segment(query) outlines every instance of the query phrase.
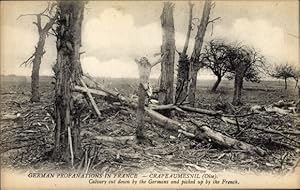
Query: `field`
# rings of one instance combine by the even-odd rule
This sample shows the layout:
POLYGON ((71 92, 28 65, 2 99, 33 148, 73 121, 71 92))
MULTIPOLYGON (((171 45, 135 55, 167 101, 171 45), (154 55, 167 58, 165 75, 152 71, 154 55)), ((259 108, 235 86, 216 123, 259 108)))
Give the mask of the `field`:
MULTIPOLYGON (((285 135, 271 134, 245 127, 242 131, 237 131, 237 127, 223 121, 219 118, 193 113, 176 113, 174 119, 191 126, 189 117, 202 124, 208 125, 214 130, 248 143, 266 149, 267 155, 263 157, 252 155, 242 151, 234 150, 205 141, 199 142, 176 133, 165 130, 146 118, 146 135, 150 142, 146 145, 139 145, 133 142, 121 141, 117 142, 101 141, 97 137, 105 135, 110 137, 135 135, 135 110, 96 98, 97 104, 103 116, 101 120, 97 119, 90 109, 83 109, 81 119, 81 135, 83 149, 85 153, 82 159, 89 160, 88 164, 78 161, 74 167, 85 171, 112 172, 153 170, 158 171, 164 170, 169 171, 196 171, 204 168, 213 171, 222 171, 226 170, 247 173, 266 172, 284 174, 293 171, 298 164, 298 153, 299 141, 291 134, 285 135)), ((1 124, 1 151, 2 163, 6 167, 27 170, 37 170, 71 169, 63 163, 54 163, 50 158, 53 141, 54 122, 51 116, 54 87, 52 77, 42 77, 40 82, 41 102, 30 104, 30 77, 1 76, 1 118, 6 118, 20 114, 16 119, 2 119, 1 124)), ((284 90, 284 83, 280 81, 263 81, 259 84, 245 83, 242 98, 244 105, 237 109, 242 113, 249 112, 251 105, 269 105, 281 100, 288 101, 296 101, 298 95, 293 83, 289 83, 288 90, 284 90)), ((214 81, 198 81, 197 100, 196 106, 205 109, 215 110, 221 104, 225 104, 232 101, 233 87, 232 81, 223 81, 216 94, 209 91, 214 81)), ((261 125, 266 128, 281 131, 300 131, 300 123, 295 114, 282 115, 275 113, 262 113, 239 119, 239 123, 247 123, 251 122, 255 125, 261 125)), ((137 79, 109 79, 97 79, 104 87, 111 89, 116 89, 125 96, 129 97, 136 93, 137 85, 137 79)), ((152 83, 155 87, 156 81, 152 79, 152 83)))

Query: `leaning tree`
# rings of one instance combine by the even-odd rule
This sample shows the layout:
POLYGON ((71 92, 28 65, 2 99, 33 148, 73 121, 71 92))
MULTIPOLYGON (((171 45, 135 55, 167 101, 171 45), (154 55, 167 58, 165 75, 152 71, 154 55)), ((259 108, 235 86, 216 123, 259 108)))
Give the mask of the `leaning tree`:
POLYGON ((241 96, 243 84, 244 79, 246 75, 246 73, 252 69, 254 69, 258 71, 262 71, 265 66, 265 58, 257 51, 253 48, 248 47, 244 45, 236 44, 238 45, 231 45, 230 50, 229 48, 230 69, 231 72, 234 73, 234 94, 232 104, 235 105, 240 105, 241 103, 241 96))
POLYGON ((192 105, 194 105, 195 101, 195 96, 197 81, 197 76, 200 69, 203 66, 200 60, 201 51, 207 27, 209 23, 215 23, 213 22, 220 18, 220 17, 215 18, 215 19, 210 20, 209 21, 211 9, 216 5, 210 0, 205 0, 204 6, 200 23, 197 27, 198 27, 197 33, 195 37, 195 42, 192 54, 190 58, 190 70, 189 75, 188 98, 188 102, 192 105))
POLYGON ((83 18, 85 1, 59 1, 57 10, 58 14, 56 33, 57 33, 57 40, 56 44, 57 52, 57 61, 53 68, 55 75, 56 82, 55 83, 55 120, 56 124, 55 129, 55 141, 53 153, 53 158, 56 160, 62 160, 73 164, 75 159, 79 159, 82 154, 80 140, 80 118, 74 103, 73 94, 73 89, 75 84, 80 84, 80 78, 82 74, 80 59, 81 35, 81 27, 83 18))
POLYGON ((272 77, 279 79, 283 79, 285 83, 285 89, 287 89, 287 80, 291 78, 295 79, 297 78, 296 75, 297 75, 296 73, 296 69, 291 65, 287 63, 286 64, 282 64, 275 66, 274 70, 271 74, 272 77))
POLYGON ((20 15, 19 18, 23 17, 24 16, 36 16, 36 21, 32 23, 36 26, 38 31, 39 37, 34 53, 25 61, 21 64, 26 66, 32 64, 31 85, 31 91, 32 95, 31 98, 31 102, 39 102, 40 100, 39 85, 39 74, 41 62, 42 58, 45 53, 44 47, 46 39, 49 34, 53 34, 49 31, 54 29, 52 28, 56 21, 58 16, 57 12, 55 10, 56 3, 51 3, 53 4, 48 4, 48 7, 42 12, 38 14, 28 14, 20 15), (46 23, 44 24, 43 25, 43 20, 46 23), (46 18, 47 21, 45 21, 46 18))

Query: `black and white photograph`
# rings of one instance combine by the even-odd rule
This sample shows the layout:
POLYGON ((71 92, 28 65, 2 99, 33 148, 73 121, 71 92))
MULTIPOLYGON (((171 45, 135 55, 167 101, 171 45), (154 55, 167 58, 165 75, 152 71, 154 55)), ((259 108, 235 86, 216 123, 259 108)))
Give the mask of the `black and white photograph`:
POLYGON ((86 1, 58 0, 54 1, 1 1, 0 22, 1 65, 0 94, 1 111, 0 116, 1 190, 24 189, 193 189, 288 188, 300 188, 300 100, 299 11, 299 0, 252 0, 146 1, 86 1))

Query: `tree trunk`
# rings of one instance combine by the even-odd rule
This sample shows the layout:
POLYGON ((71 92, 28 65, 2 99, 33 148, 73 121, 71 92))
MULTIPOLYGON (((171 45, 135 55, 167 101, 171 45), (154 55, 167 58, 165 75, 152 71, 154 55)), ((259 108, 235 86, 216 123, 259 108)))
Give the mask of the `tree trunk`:
POLYGON ((217 76, 217 80, 211 90, 212 92, 216 92, 216 90, 218 87, 222 79, 222 77, 221 76, 217 76))
POLYGON ((174 86, 173 88, 174 80, 174 68, 175 46, 175 33, 173 15, 173 9, 174 5, 169 2, 165 2, 164 5, 163 11, 161 17, 161 24, 163 32, 162 43, 162 53, 166 55, 163 59, 161 65, 161 71, 160 88, 158 96, 159 103, 162 104, 171 104, 173 103, 174 95, 174 86))
POLYGON ((189 76, 190 64, 189 60, 187 56, 183 57, 182 58, 182 54, 179 59, 177 78, 176 90, 176 94, 175 99, 176 103, 180 103, 184 101, 187 97, 189 80, 189 76))
POLYGON ((287 78, 284 79, 285 83, 285 90, 287 90, 287 78))
POLYGON ((137 122, 136 135, 138 142, 138 143, 142 143, 144 139, 144 116, 145 108, 144 108, 146 97, 146 92, 142 84, 140 82, 139 86, 138 91, 139 100, 138 98, 137 113, 137 122))
POLYGON ((55 142, 53 154, 53 159, 64 161, 71 163, 75 160, 80 158, 81 154, 80 135, 80 118, 74 107, 74 103, 72 97, 72 90, 75 84, 79 84, 79 80, 82 74, 80 59, 79 49, 81 45, 81 25, 83 18, 84 2, 78 1, 79 2, 71 1, 60 1, 58 5, 60 17, 59 16, 57 31, 57 62, 54 69, 56 78, 55 93, 55 120, 56 124, 55 129, 55 142))
POLYGON ((182 53, 179 54, 178 68, 177 79, 176 89, 175 102, 181 103, 182 102, 187 98, 189 79, 190 62, 187 55, 187 51, 190 38, 190 36, 192 28, 192 17, 193 5, 190 1, 189 3, 189 19, 188 28, 185 41, 184 47, 182 53))
POLYGON ((143 143, 145 138, 144 135, 144 120, 145 106, 145 102, 147 94, 147 90, 149 89, 149 80, 151 69, 151 65, 148 60, 142 59, 140 60, 135 60, 138 65, 139 77, 138 97, 137 114, 137 122, 136 135, 138 143, 143 143))
POLYGON ((31 87, 32 91, 31 102, 38 102, 40 101, 39 84, 39 73, 41 61, 42 57, 44 53, 44 48, 46 37, 46 33, 44 32, 40 34, 38 42, 34 55, 32 71, 31 78, 31 87))
POLYGON ((193 106, 195 102, 195 94, 197 82, 197 74, 200 68, 201 68, 201 64, 199 61, 199 59, 203 43, 203 41, 208 23, 209 23, 209 18, 212 5, 212 4, 211 0, 206 0, 204 5, 203 12, 200 24, 198 27, 197 35, 196 35, 195 39, 195 43, 193 52, 191 56, 191 69, 192 73, 191 78, 190 89, 188 99, 189 103, 193 106))
POLYGON ((235 74, 234 89, 234 93, 233 100, 232 104, 236 106, 241 104, 241 95, 243 80, 243 76, 244 76, 243 72, 236 71, 235 74))
POLYGON ((188 100, 190 105, 193 106, 195 105, 195 96, 196 92, 197 78, 198 71, 194 70, 190 70, 191 73, 190 74, 191 79, 190 80, 188 91, 188 100))

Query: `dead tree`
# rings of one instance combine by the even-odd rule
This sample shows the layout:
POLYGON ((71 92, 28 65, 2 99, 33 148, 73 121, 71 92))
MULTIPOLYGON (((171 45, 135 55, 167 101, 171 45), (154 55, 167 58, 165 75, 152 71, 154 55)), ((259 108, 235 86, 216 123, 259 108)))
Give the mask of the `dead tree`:
POLYGON ((138 143, 143 143, 144 139, 145 139, 143 130, 144 126, 144 121, 145 105, 145 101, 147 96, 150 96, 149 92, 150 88, 149 84, 149 80, 151 69, 154 66, 162 61, 162 57, 157 61, 151 64, 148 60, 147 58, 143 57, 139 59, 135 59, 136 64, 137 62, 139 73, 139 80, 138 95, 137 114, 137 122, 136 135, 138 143))
POLYGON ((42 13, 36 14, 30 14, 20 15, 20 17, 18 18, 25 16, 36 16, 36 22, 32 22, 37 26, 39 37, 35 51, 27 60, 22 63, 22 65, 27 65, 32 64, 31 85, 31 91, 32 95, 31 98, 31 102, 39 102, 40 100, 39 85, 39 72, 42 58, 45 52, 44 47, 46 38, 50 33, 51 35, 50 31, 55 23, 58 15, 55 11, 54 17, 52 14, 52 11, 56 5, 52 4, 47 7, 42 13), (48 22, 43 26, 42 22, 42 18, 44 18, 48 19, 48 22))
POLYGON ((186 99, 188 91, 189 75, 190 66, 190 62, 187 53, 187 51, 190 39, 190 36, 192 28, 193 13, 193 9, 194 3, 193 5, 190 1, 189 4, 189 15, 188 28, 187 32, 184 46, 182 52, 178 52, 179 56, 178 67, 177 78, 176 91, 175 100, 176 104, 177 102, 181 103, 182 102, 186 99))
POLYGON ((191 61, 190 76, 190 80, 188 100, 191 105, 194 105, 195 101, 195 94, 197 82, 197 76, 198 72, 201 67, 200 61, 199 61, 201 50, 203 44, 203 40, 205 35, 206 29, 208 24, 214 21, 209 21, 210 12, 213 5, 211 0, 205 0, 202 16, 200 23, 198 26, 198 30, 195 39, 195 43, 193 51, 191 56, 190 63, 191 61))
POLYGON ((62 160, 73 164, 74 160, 79 158, 81 154, 80 135, 80 121, 77 116, 76 110, 74 107, 74 102, 72 98, 72 91, 75 85, 80 83, 80 79, 82 72, 80 61, 80 54, 79 50, 81 45, 81 26, 83 18, 84 8, 84 2, 80 1, 60 1, 58 4, 58 25, 56 30, 57 34, 57 40, 56 44, 57 48, 57 62, 53 69, 55 73, 56 82, 55 87, 55 120, 56 124, 55 129, 55 143, 53 153, 53 158, 56 160, 62 160))
POLYGON ((171 104, 173 103, 174 95, 174 90, 173 86, 174 80, 174 70, 175 48, 175 34, 173 14, 174 4, 173 4, 169 2, 165 2, 164 5, 161 17, 161 24, 163 32, 162 41, 161 53, 165 55, 162 61, 161 68, 160 86, 159 88, 158 99, 160 104, 171 104))

